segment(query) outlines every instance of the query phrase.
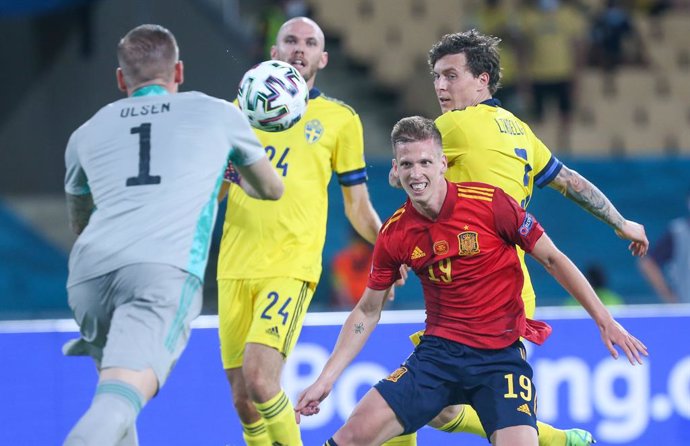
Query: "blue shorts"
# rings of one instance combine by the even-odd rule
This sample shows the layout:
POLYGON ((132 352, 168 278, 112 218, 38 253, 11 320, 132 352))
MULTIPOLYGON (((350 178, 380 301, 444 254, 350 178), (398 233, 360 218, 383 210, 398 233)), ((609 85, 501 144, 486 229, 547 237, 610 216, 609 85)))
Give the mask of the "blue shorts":
POLYGON ((525 359, 525 348, 519 340, 507 348, 494 350, 473 348, 456 342, 433 336, 423 336, 422 340, 413 353, 400 368, 374 386, 390 406, 404 426, 405 434, 415 432, 434 418, 447 406, 457 404, 469 404, 476 410, 488 439, 496 430, 508 427, 526 425, 536 428, 536 391, 532 383, 532 369, 525 359))

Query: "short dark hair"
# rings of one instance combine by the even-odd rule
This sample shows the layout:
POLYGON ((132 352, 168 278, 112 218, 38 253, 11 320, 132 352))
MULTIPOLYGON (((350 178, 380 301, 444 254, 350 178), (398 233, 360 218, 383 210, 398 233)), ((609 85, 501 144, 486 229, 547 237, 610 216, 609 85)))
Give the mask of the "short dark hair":
POLYGON ((391 133, 391 141, 394 153, 397 144, 421 141, 431 139, 438 144, 440 152, 442 149, 442 138, 440 133, 433 120, 419 116, 404 117, 395 124, 391 133))
POLYGON ((179 51, 175 37, 169 30, 159 25, 146 24, 138 26, 127 33, 120 41, 117 48, 117 54, 119 65, 123 73, 126 85, 130 87, 155 79, 160 78, 170 81, 174 75, 174 68, 179 56, 179 51))
POLYGON ((444 35, 441 40, 434 44, 428 54, 428 63, 432 72, 437 61, 447 55, 464 53, 466 58, 469 71, 476 77, 485 72, 489 74, 489 92, 493 95, 500 86, 501 75, 500 56, 498 46, 501 41, 498 37, 483 34, 474 29, 472 30, 444 35))

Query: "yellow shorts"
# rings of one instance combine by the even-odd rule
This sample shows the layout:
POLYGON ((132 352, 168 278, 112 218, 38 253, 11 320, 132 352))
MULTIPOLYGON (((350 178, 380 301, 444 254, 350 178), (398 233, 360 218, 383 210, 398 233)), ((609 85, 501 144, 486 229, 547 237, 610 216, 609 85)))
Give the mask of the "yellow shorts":
POLYGON ((223 365, 225 369, 241 367, 246 343, 256 343, 275 348, 286 358, 293 348, 301 331, 305 315, 316 288, 315 283, 284 277, 242 280, 218 280, 218 292, 219 332, 223 365))

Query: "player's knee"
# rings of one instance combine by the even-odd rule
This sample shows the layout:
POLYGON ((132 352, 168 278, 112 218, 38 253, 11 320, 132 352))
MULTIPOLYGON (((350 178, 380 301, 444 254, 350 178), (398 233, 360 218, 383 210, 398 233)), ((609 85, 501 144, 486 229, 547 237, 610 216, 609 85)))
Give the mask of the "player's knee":
POLYGON ((463 409, 463 405, 455 405, 453 406, 449 406, 443 409, 429 424, 430 426, 438 429, 444 426, 456 418, 460 414, 463 409))
POLYGON ((264 402, 275 396, 280 390, 279 380, 271 373, 266 373, 260 369, 250 369, 244 371, 244 378, 247 392, 250 398, 256 402, 264 402))
POLYGON ((253 421, 256 417, 257 411, 253 403, 246 394, 244 395, 237 395, 233 394, 233 404, 237 412, 239 417, 243 422, 247 423, 253 421))
POLYGON ((333 438, 339 446, 366 444, 371 444, 371 429, 369 429, 364 426, 358 426, 354 423, 347 423, 337 431, 333 438))

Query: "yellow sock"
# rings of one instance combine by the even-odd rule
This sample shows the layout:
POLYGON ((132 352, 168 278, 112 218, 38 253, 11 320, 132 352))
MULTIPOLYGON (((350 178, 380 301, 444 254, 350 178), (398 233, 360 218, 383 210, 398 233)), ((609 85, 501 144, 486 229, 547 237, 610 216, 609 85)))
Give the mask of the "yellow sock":
POLYGON ((302 446, 299 428, 295 420, 294 408, 286 394, 281 390, 278 394, 265 403, 254 403, 257 409, 263 418, 270 441, 274 444, 285 446, 302 446))
MULTIPOLYGON (((462 432, 469 433, 481 436, 485 438, 486 435, 476 412, 470 405, 464 405, 462 411, 453 420, 437 429, 446 432, 462 432)), ((538 421, 537 424, 539 431, 539 446, 566 446, 566 435, 565 431, 557 429, 550 425, 538 421)))
POLYGON ((412 433, 413 434, 402 435, 389 440, 381 446, 417 446, 417 437, 416 432, 412 433))
POLYGON ((539 446, 566 446, 566 434, 564 430, 557 429, 552 426, 548 424, 537 421, 537 425, 539 433, 538 439, 539 441, 539 446))
POLYGON ((243 437, 245 442, 247 446, 264 446, 270 443, 270 440, 267 432, 266 425, 262 417, 259 421, 253 423, 247 424, 242 423, 243 433, 243 437))
POLYGON ((463 432, 478 435, 487 438, 476 411, 471 406, 467 405, 463 405, 459 414, 452 420, 439 428, 438 430, 451 433, 454 432, 463 432))

